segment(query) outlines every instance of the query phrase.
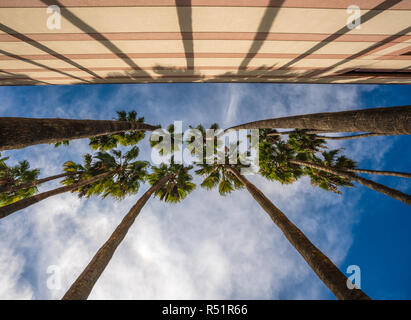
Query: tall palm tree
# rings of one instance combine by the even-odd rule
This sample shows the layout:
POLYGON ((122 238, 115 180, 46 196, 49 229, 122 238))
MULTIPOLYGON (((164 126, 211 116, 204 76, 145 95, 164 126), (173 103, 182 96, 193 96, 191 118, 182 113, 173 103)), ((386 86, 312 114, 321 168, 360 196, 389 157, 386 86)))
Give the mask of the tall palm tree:
POLYGON ((268 214, 272 220, 280 229, 286 237, 302 256, 317 275, 329 288, 335 294, 338 299, 370 299, 367 295, 360 290, 350 290, 347 286, 347 279, 343 273, 316 247, 315 247, 303 233, 258 189, 240 173, 239 169, 243 167, 242 165, 228 164, 199 164, 200 169, 196 170, 196 173, 204 177, 201 186, 207 189, 218 187, 219 193, 223 196, 237 189, 245 187, 253 197, 268 214))
MULTIPOLYGON (((346 276, 316 247, 312 244, 306 236, 256 187, 240 173, 240 170, 247 167, 240 162, 227 164, 230 159, 234 157, 226 147, 225 152, 226 163, 220 164, 214 161, 214 164, 208 164, 203 161, 198 164, 199 169, 194 172, 204 178, 201 187, 208 189, 218 188, 219 193, 224 196, 237 189, 245 187, 253 197, 268 214, 272 220, 280 229, 286 237, 302 256, 317 275, 329 288, 335 294, 338 299, 370 299, 367 295, 359 289, 353 290, 348 289, 346 276)), ((283 183, 290 183, 296 179, 302 174, 298 166, 294 168, 280 168, 280 172, 268 177, 272 179, 278 180, 283 183)), ((258 147, 261 148, 263 143, 267 143, 267 137, 272 140, 272 137, 268 137, 269 129, 263 132, 263 139, 258 147)), ((284 162, 283 158, 279 156, 279 163, 284 162)), ((235 153, 239 157, 242 155, 235 153)))
POLYGON ((252 196, 268 214, 272 220, 280 229, 287 238, 317 275, 335 295, 338 299, 361 300, 368 300, 370 299, 361 289, 354 289, 352 290, 347 287, 347 278, 335 265, 332 261, 319 250, 284 214, 281 210, 276 207, 260 190, 241 174, 235 166, 227 165, 227 169, 243 184, 252 196))
MULTIPOLYGON (((297 130, 290 132, 288 142, 284 143, 279 136, 273 136, 271 132, 276 130, 261 129, 260 136, 260 173, 267 178, 266 170, 270 173, 279 167, 277 162, 278 154, 283 155, 283 167, 287 168, 293 165, 297 166, 302 164, 288 160, 296 160, 303 161, 337 169, 349 173, 364 173, 378 175, 385 175, 409 178, 411 177, 410 173, 391 171, 382 171, 356 168, 356 163, 345 156, 340 156, 336 159, 339 150, 332 150, 329 152, 322 151, 327 148, 324 139, 317 139, 316 134, 308 134, 302 130, 297 130), (320 152, 325 160, 323 160, 315 155, 320 152), (268 135, 263 133, 268 131, 268 135)), ((339 193, 338 186, 352 186, 351 179, 346 176, 337 175, 310 167, 305 166, 306 168, 304 172, 306 175, 310 176, 312 184, 320 187, 323 189, 339 193)), ((407 195, 387 187, 360 177, 358 182, 363 183, 376 190, 377 189, 387 195, 393 196, 397 199, 401 198, 406 199, 407 195)))
POLYGON ((406 194, 402 192, 388 187, 368 179, 366 179, 355 174, 347 171, 335 168, 331 166, 326 166, 318 164, 311 162, 303 161, 295 159, 290 159, 289 162, 293 164, 299 165, 314 169, 328 173, 334 176, 338 176, 348 180, 352 180, 357 182, 369 188, 386 195, 392 198, 400 201, 408 205, 411 205, 411 195, 406 194))
MULTIPOLYGON (((331 191, 338 194, 341 194, 339 187, 353 187, 353 184, 351 180, 340 176, 331 174, 327 172, 317 170, 309 167, 305 167, 304 173, 309 176, 311 180, 311 184, 327 191, 331 191)), ((343 156, 336 157, 339 151, 340 150, 323 151, 322 154, 323 159, 314 155, 312 157, 311 161, 325 166, 343 168, 353 168, 355 165, 354 161, 343 156)), ((296 158, 303 158, 300 153, 296 158)), ((292 164, 291 161, 288 163, 292 164)))
POLYGON ((14 192, 40 185, 41 184, 58 179, 68 177, 66 176, 72 175, 77 173, 73 173, 65 172, 66 173, 62 173, 55 175, 50 176, 43 178, 34 180, 30 182, 25 183, 16 185, 11 185, 6 188, 1 188, 1 193, 7 193, 14 192))
POLYGON ((97 252, 85 269, 71 286, 62 299, 67 300, 83 300, 87 299, 97 281, 109 263, 117 248, 125 237, 143 207, 152 195, 157 196, 160 200, 173 203, 179 202, 185 198, 196 186, 191 182, 192 178, 188 171, 192 168, 172 163, 168 166, 163 164, 158 167, 153 167, 153 173, 147 177, 151 186, 136 203, 130 210, 109 238, 97 252))
POLYGON ((78 164, 72 161, 68 161, 64 164, 63 169, 66 174, 65 179, 61 182, 65 186, 33 196, 26 198, 9 205, 0 208, 0 218, 4 218, 12 213, 25 208, 49 197, 67 192, 76 192, 81 197, 87 197, 102 194, 103 198, 109 195, 121 200, 125 195, 138 190, 139 182, 145 174, 142 170, 148 166, 148 163, 144 161, 131 161, 138 157, 139 151, 138 147, 135 146, 124 154, 118 150, 112 150, 110 154, 106 152, 99 152, 93 157, 89 154, 84 155, 84 165, 78 164))
POLYGON ((276 130, 266 129, 260 129, 259 150, 259 173, 269 180, 275 180, 283 184, 291 183, 305 175, 309 175, 311 179, 312 184, 328 191, 339 193, 338 186, 352 186, 338 176, 327 176, 322 173, 312 172, 305 170, 299 165, 291 163, 288 161, 297 157, 308 159, 313 159, 316 152, 326 148, 324 140, 317 139, 311 134, 306 134, 299 130, 290 133, 289 138, 287 142, 283 141, 279 136, 272 134, 276 130))
POLYGON ((273 128, 284 128, 311 129, 322 130, 332 132, 369 132, 373 133, 397 135, 407 134, 411 134, 411 106, 398 106, 396 107, 374 108, 337 112, 333 112, 309 114, 270 119, 251 122, 232 127, 226 130, 250 129, 273 128))
MULTIPOLYGON (((287 143, 294 150, 300 154, 303 153, 306 155, 309 153, 313 154, 320 151, 322 149, 326 149, 325 141, 329 137, 324 137, 313 134, 305 134, 303 131, 297 130, 290 134, 287 143)), ((345 171, 356 173, 364 173, 378 175, 397 176, 395 177, 411 178, 411 174, 410 173, 394 171, 382 171, 378 170, 362 169, 356 168, 356 163, 346 157, 342 156, 336 161, 340 164, 339 168, 344 168, 344 172, 345 171)), ((332 154, 336 155, 339 150, 335 150, 328 155, 332 154)), ((341 138, 339 137, 332 137, 335 138, 341 138)))
POLYGON ((39 169, 30 170, 30 165, 28 161, 24 160, 19 162, 19 164, 11 167, 5 163, 10 158, 8 157, 1 158, 0 154, 0 206, 4 206, 13 203, 17 201, 31 196, 38 191, 35 183, 40 171, 39 169))
MULTIPOLYGON (((289 135, 287 143, 294 151, 305 154, 310 153, 313 155, 314 153, 327 148, 325 144, 329 137, 323 136, 319 136, 306 130, 296 130, 280 133, 272 129, 260 129, 260 141, 266 144, 268 149, 271 149, 269 145, 278 143, 281 139, 279 138, 283 133, 289 135)), ((356 173, 362 173, 378 175, 397 176, 395 177, 411 178, 411 173, 394 171, 385 171, 356 168, 354 162, 352 166, 343 168, 346 171, 356 173)), ((260 149, 260 157, 265 155, 264 149, 260 149)), ((334 138, 350 138, 351 136, 347 137, 331 137, 334 138)), ((355 135, 358 136, 369 136, 370 134, 364 135, 355 135)), ((379 135, 381 134, 371 134, 373 135, 379 135)), ((272 156, 270 160, 272 161, 272 156)))
POLYGON ((352 160, 343 155, 337 158, 338 150, 325 151, 321 153, 323 158, 322 159, 315 155, 322 149, 326 148, 323 140, 317 140, 311 135, 307 135, 300 132, 291 134, 287 144, 295 153, 288 154, 288 163, 306 167, 305 173, 310 176, 312 184, 320 187, 326 190, 330 190, 339 193, 338 186, 352 186, 351 181, 355 181, 374 190, 410 205, 411 201, 411 196, 399 191, 359 176, 355 173, 370 173, 384 175, 392 175, 406 177, 410 177, 410 173, 380 171, 361 169, 356 169, 356 163, 352 160))
POLYGON ((75 190, 79 189, 86 185, 91 184, 101 179, 107 178, 115 172, 108 171, 79 182, 78 183, 58 188, 25 198, 15 202, 2 207, 0 207, 0 219, 4 218, 11 214, 15 212, 23 209, 41 201, 50 197, 56 195, 75 190))
POLYGON ((70 119, 48 118, 28 118, 6 117, 0 117, 0 150, 6 150, 23 148, 32 145, 47 143, 56 143, 60 141, 78 139, 138 130, 141 131, 152 131, 158 128, 158 126, 154 126, 136 121, 100 120, 86 120, 70 119))
POLYGON ((66 186, 61 187, 35 195, 31 195, 20 200, 2 207, 0 207, 0 219, 5 217, 17 211, 18 211, 52 196, 71 191, 72 192, 82 190, 83 187, 94 183, 98 181, 103 181, 116 172, 114 171, 103 170, 103 168, 97 168, 92 166, 92 156, 88 154, 84 156, 84 165, 74 163, 73 161, 68 161, 64 163, 63 170, 66 175, 65 179, 61 183, 66 186))

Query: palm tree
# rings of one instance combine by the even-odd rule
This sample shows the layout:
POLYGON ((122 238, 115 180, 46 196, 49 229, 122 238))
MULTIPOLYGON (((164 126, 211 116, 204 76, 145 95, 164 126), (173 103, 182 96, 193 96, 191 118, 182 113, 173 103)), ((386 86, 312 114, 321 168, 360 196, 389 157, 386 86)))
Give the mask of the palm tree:
POLYGON ((153 167, 153 173, 147 177, 151 186, 136 203, 130 210, 106 242, 97 252, 85 269, 71 286, 62 299, 67 300, 83 300, 87 299, 97 281, 109 263, 117 248, 125 237, 143 207, 152 195, 157 196, 160 200, 173 203, 179 202, 185 198, 196 186, 191 182, 192 176, 187 172, 192 168, 172 163, 169 165, 162 164, 158 167, 153 167))
MULTIPOLYGON (((282 132, 280 133, 273 129, 260 129, 260 141, 264 142, 268 145, 267 148, 270 148, 269 144, 278 144, 278 141, 282 140, 278 137, 284 134, 290 135, 287 144, 293 150, 300 154, 303 153, 307 156, 310 152, 312 155, 322 149, 326 149, 325 140, 331 137, 319 136, 306 130, 299 130, 299 129, 287 132, 282 132)), ((350 167, 345 166, 344 171, 356 173, 362 173, 378 175, 397 176, 395 177, 411 178, 411 173, 392 171, 384 171, 355 168, 355 164, 353 161, 350 167)), ((260 149, 260 157, 265 155, 264 149, 260 149)), ((351 136, 346 137, 332 137, 333 139, 336 138, 350 138, 351 136)), ((358 136, 370 136, 371 134, 368 135, 355 135, 358 136)), ((269 160, 273 162, 273 157, 269 160)), ((381 135, 379 134, 373 134, 371 135, 381 135)))
POLYGON ((236 178, 242 183, 253 197, 268 214, 272 220, 280 229, 287 238, 317 275, 335 295, 338 299, 351 300, 355 299, 366 300, 370 299, 364 292, 359 289, 352 290, 348 289, 346 276, 335 266, 333 262, 311 243, 309 239, 285 216, 283 212, 276 207, 262 192, 240 173, 236 167, 231 165, 227 165, 227 170, 231 171, 236 178))
POLYGON ((387 175, 410 178, 411 174, 402 172, 369 170, 365 169, 357 169, 354 161, 344 156, 335 157, 340 150, 325 151, 321 153, 324 159, 320 159, 316 154, 326 148, 325 140, 316 138, 315 134, 307 134, 302 130, 296 130, 289 134, 289 139, 285 145, 278 136, 273 136, 270 130, 265 134, 263 133, 269 129, 263 129, 260 133, 260 173, 266 177, 280 166, 277 164, 278 153, 282 156, 283 162, 283 167, 287 168, 292 165, 306 167, 304 174, 308 175, 311 179, 311 183, 325 190, 340 193, 338 187, 344 186, 353 187, 352 181, 356 181, 370 188, 408 204, 410 196, 399 191, 358 176, 354 173, 366 173, 380 175, 387 175), (330 169, 327 171, 318 169, 321 167, 330 169), (261 147, 272 143, 272 147, 261 147))
POLYGON ((201 168, 195 171, 199 175, 205 177, 201 186, 207 189, 218 187, 219 193, 223 196, 237 189, 245 187, 254 198, 269 215, 272 220, 280 229, 286 237, 302 256, 318 276, 330 289, 339 299, 370 299, 367 295, 360 290, 350 290, 347 286, 347 279, 343 273, 317 248, 308 239, 278 208, 274 206, 270 200, 258 189, 240 173, 239 169, 245 167, 240 164, 197 164, 201 168))
POLYGON ((337 112, 320 113, 292 116, 256 121, 232 127, 226 130, 251 129, 274 128, 316 129, 331 132, 365 132, 396 135, 411 134, 411 106, 399 106, 395 107, 375 108, 337 112))
POLYGON ((75 173, 71 173, 65 172, 67 173, 62 173, 55 175, 36 180, 22 184, 18 185, 12 185, 8 187, 6 188, 8 189, 1 189, 1 191, 0 192, 5 193, 20 191, 20 190, 25 189, 32 187, 37 186, 44 183, 55 180, 60 178, 64 178, 75 173))
MULTIPOLYGON (((219 193, 224 196, 237 189, 245 187, 254 198, 268 214, 272 220, 280 229, 286 237, 302 256, 317 275, 339 299, 370 299, 367 295, 360 290, 350 290, 347 286, 347 278, 318 248, 314 246, 304 234, 256 187, 241 174, 239 170, 248 167, 240 162, 233 163, 233 154, 237 156, 237 160, 241 160, 241 155, 233 150, 228 150, 226 147, 224 156, 226 160, 225 164, 220 164, 215 161, 213 164, 205 163, 204 159, 198 165, 199 169, 194 172, 204 178, 201 187, 208 189, 218 188, 219 193), (231 160, 230 164, 227 163, 231 160)), ((267 178, 274 180, 278 180, 283 183, 290 183, 300 177, 302 174, 300 167, 290 167, 287 162, 285 168, 280 165, 279 171, 272 175, 267 172, 267 178)), ((268 136, 271 130, 263 130, 261 133, 263 139, 259 141, 259 149, 272 145, 272 141, 273 137, 268 136)), ((284 151, 289 152, 293 150, 281 144, 277 136, 273 138, 278 141, 277 145, 284 147, 284 151)), ((286 160, 281 154, 277 154, 278 158, 278 163, 282 164, 286 160)), ((218 155, 214 155, 215 160, 218 155)))
POLYGON ((0 150, 6 150, 23 148, 32 145, 47 143, 56 143, 62 141, 114 134, 129 131, 152 131, 158 128, 158 126, 154 126, 136 121, 100 120, 82 120, 74 119, 42 118, 44 119, 32 118, 0 117, 0 150))
POLYGON ((324 140, 317 140, 314 135, 308 135, 298 130, 290 136, 286 145, 296 152, 287 154, 288 159, 288 163, 306 167, 305 173, 310 176, 312 184, 321 187, 321 188, 339 193, 338 186, 352 186, 351 181, 355 181, 374 190, 410 205, 411 201, 411 196, 399 191, 356 175, 355 173, 370 173, 382 175, 392 175, 404 177, 411 177, 409 173, 360 169, 356 169, 356 163, 352 160, 343 155, 336 158, 340 150, 332 150, 328 152, 322 152, 323 160, 316 156, 316 153, 326 148, 324 140))
POLYGON ((2 207, 0 207, 0 219, 5 217, 17 211, 18 211, 52 196, 71 191, 79 191, 85 186, 92 184, 100 180, 104 180, 115 173, 115 171, 105 171, 92 166, 92 159, 91 155, 84 155, 84 166, 80 164, 77 164, 71 161, 67 161, 63 166, 63 170, 66 175, 65 179, 61 182, 66 186, 61 187, 35 195, 32 195, 15 202, 2 207))
POLYGON ((406 204, 411 205, 411 195, 406 194, 400 191, 390 188, 386 186, 359 176, 353 173, 330 166, 326 166, 318 164, 311 162, 290 159, 289 162, 293 164, 299 165, 318 170, 323 172, 328 173, 334 176, 338 176, 345 179, 355 181, 369 188, 386 195, 392 198, 400 201, 406 204))
POLYGON ((0 154, 0 206, 4 206, 13 203, 17 201, 31 196, 37 192, 36 183, 35 183, 40 171, 39 169, 30 170, 30 165, 28 161, 24 160, 18 163, 20 164, 10 167, 5 163, 10 157, 1 158, 0 154))
POLYGON ((5 206, 0 207, 0 219, 4 218, 11 214, 15 212, 23 209, 41 201, 52 196, 79 189, 84 186, 95 182, 101 179, 107 178, 107 177, 115 172, 105 172, 84 180, 83 180, 75 184, 58 188, 25 198, 5 206))
MULTIPOLYGON (((353 187, 353 184, 351 180, 337 175, 330 174, 330 173, 306 167, 305 168, 304 173, 310 177, 312 186, 317 186, 326 191, 331 191, 335 193, 340 194, 339 187, 353 187)), ((315 155, 312 155, 311 161, 325 166, 343 168, 354 168, 355 164, 354 161, 343 156, 336 158, 337 153, 338 154, 339 150, 332 150, 328 152, 326 151, 322 152, 323 160, 315 155)), ((307 158, 299 154, 296 158, 302 159, 307 158)))

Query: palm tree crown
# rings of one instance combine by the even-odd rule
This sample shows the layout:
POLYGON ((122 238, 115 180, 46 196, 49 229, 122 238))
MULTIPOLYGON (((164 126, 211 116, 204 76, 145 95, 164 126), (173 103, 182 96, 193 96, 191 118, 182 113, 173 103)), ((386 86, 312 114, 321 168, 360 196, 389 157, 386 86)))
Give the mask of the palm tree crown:
POLYGON ((162 163, 158 167, 154 166, 152 168, 153 172, 147 177, 148 183, 152 186, 166 176, 169 176, 169 178, 165 184, 160 188, 153 194, 163 201, 173 203, 177 203, 181 201, 190 193, 195 189, 195 184, 191 182, 193 178, 188 172, 194 167, 174 163, 174 159, 170 159, 172 160, 169 165, 162 163))
POLYGON ((6 161, 10 158, 8 157, 1 158, 0 154, 0 206, 4 206, 13 203, 17 201, 31 196, 38 191, 36 187, 37 186, 33 186, 10 192, 6 191, 12 187, 19 187, 34 181, 38 178, 40 171, 39 169, 34 169, 30 170, 30 166, 29 162, 25 160, 21 161, 16 165, 11 167, 6 164, 6 161))
POLYGON ((136 193, 140 187, 140 183, 144 180, 147 174, 146 168, 150 165, 145 161, 134 160, 139 156, 139 148, 136 146, 124 153, 119 150, 112 150, 108 152, 99 151, 96 155, 92 156, 88 154, 84 158, 84 165, 73 163, 75 162, 65 162, 64 171, 76 171, 80 174, 67 177, 62 183, 66 185, 70 185, 97 175, 102 173, 111 171, 113 174, 105 178, 75 190, 72 192, 78 192, 78 196, 88 198, 94 195, 102 195, 103 198, 110 196, 118 200, 123 199, 126 195, 136 193))
MULTIPOLYGON (((142 140, 145 136, 145 132, 140 130, 133 130, 135 131, 123 132, 100 136, 91 137, 89 145, 92 150, 98 150, 107 151, 115 148, 119 145, 124 146, 130 146, 135 145, 142 140)), ((133 122, 144 123, 144 117, 137 118, 137 111, 129 111, 128 113, 125 111, 117 111, 117 115, 118 115, 116 120, 121 121, 133 122)))

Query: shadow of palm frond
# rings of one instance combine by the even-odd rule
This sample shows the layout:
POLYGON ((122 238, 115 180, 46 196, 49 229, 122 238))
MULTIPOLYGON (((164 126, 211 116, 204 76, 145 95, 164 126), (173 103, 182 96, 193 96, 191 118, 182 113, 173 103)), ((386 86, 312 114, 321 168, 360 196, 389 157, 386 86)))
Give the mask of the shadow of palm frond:
MULTIPOLYGON (((175 78, 183 78, 188 77, 192 80, 189 81, 203 80, 204 76, 193 70, 188 70, 185 68, 171 67, 167 67, 158 65, 153 67, 153 71, 160 76, 156 76, 158 77, 147 76, 146 72, 141 72, 140 70, 136 70, 119 72, 110 72, 105 76, 98 78, 94 78, 88 82, 90 83, 97 84, 109 84, 132 83, 175 82, 175 78)), ((88 84, 86 83, 78 83, 72 83, 74 84, 88 84)))
MULTIPOLYGON (((284 67, 289 67, 295 64, 303 59, 319 50, 325 46, 333 42, 345 34, 351 31, 348 25, 344 25, 338 30, 329 36, 325 39, 316 44, 311 48, 297 57, 288 62, 284 67)), ((369 10, 360 17, 359 16, 359 20, 363 24, 368 21, 392 7, 403 0, 386 0, 379 4, 375 7, 373 9, 369 10)))
POLYGON ((0 70, 0 86, 15 86, 34 85, 45 84, 50 85, 52 84, 46 82, 34 79, 29 76, 25 74, 19 73, 13 73, 0 70))
POLYGON ((265 82, 270 81, 270 79, 290 78, 291 79, 294 77, 300 77, 302 73, 297 73, 289 68, 289 70, 275 67, 277 66, 275 64, 271 66, 263 65, 256 68, 245 68, 234 71, 236 72, 229 71, 206 80, 206 82, 219 82, 217 81, 226 82, 265 82))
POLYGON ((277 5, 281 7, 284 1, 285 0, 270 0, 269 4, 266 9, 258 27, 257 32, 251 45, 246 56, 241 63, 239 69, 246 68, 252 60, 260 50, 264 43, 270 31, 276 17, 280 9, 281 8, 273 8, 271 7, 277 5))
MULTIPOLYGON (((89 24, 85 21, 84 21, 71 10, 63 4, 56 0, 40 0, 48 6, 53 5, 57 5, 61 8, 61 12, 62 16, 84 32, 89 35, 98 42, 109 50, 120 59, 125 62, 128 66, 145 74, 146 78, 151 76, 147 73, 136 64, 132 58, 131 58, 119 48, 116 44, 111 41, 103 34, 99 32, 89 24)), ((96 78, 99 76, 95 75, 94 77, 96 78)))
POLYGON ((184 67, 163 66, 159 65, 155 65, 153 68, 154 72, 160 76, 154 79, 164 80, 168 78, 182 77, 180 78, 188 77, 192 78, 194 80, 204 80, 205 76, 201 74, 198 70, 184 68, 184 67))

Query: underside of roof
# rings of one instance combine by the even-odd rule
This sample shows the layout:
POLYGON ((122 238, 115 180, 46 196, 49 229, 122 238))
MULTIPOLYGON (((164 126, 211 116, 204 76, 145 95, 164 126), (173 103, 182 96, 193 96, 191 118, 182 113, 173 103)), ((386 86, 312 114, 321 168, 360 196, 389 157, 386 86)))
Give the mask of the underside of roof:
POLYGON ((358 7, 352 7, 352 0, 325 1, 320 0, 133 0, 0 0, 0 85, 88 84, 95 83, 203 82, 278 82, 301 83, 411 83, 411 0, 368 0, 358 1, 358 7))

